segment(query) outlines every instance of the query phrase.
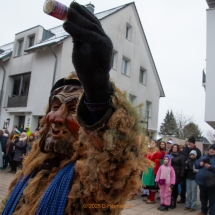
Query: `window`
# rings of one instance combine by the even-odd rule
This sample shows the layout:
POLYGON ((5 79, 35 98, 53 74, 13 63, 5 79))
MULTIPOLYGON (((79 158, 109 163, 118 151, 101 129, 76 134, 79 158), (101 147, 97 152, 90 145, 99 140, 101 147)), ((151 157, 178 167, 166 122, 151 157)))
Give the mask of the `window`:
POLYGON ((13 91, 12 95, 15 96, 27 96, 28 94, 30 82, 30 78, 31 74, 29 72, 28 74, 24 74, 11 77, 14 79, 13 91))
POLYGON ((16 55, 14 56, 20 56, 22 52, 24 39, 19 39, 21 40, 17 40, 16 51, 16 55))
POLYGON ((24 130, 25 119, 25 116, 18 116, 18 127, 20 130, 22 125, 24 130))
POLYGON ((127 38, 130 42, 131 41, 132 33, 132 26, 130 24, 126 23, 126 40, 127 38))
POLYGON ((136 100, 136 96, 135 96, 131 94, 129 94, 129 100, 133 106, 134 104, 135 106, 136 100))
POLYGON ((152 117, 151 116, 151 109, 152 103, 148 101, 146 101, 146 110, 145 108, 146 112, 145 114, 146 118, 152 117))
POLYGON ((146 85, 146 70, 142 68, 140 68, 139 81, 141 84, 146 85))
POLYGON ((112 56, 112 63, 111 67, 116 70, 117 70, 117 51, 114 50, 112 56))
POLYGON ((35 35, 31 35, 33 36, 29 36, 28 39, 28 48, 34 45, 35 37, 35 35))
POLYGON ((121 69, 122 74, 127 75, 125 76, 129 76, 130 70, 130 60, 128 58, 124 57, 123 56, 122 63, 122 71, 121 69))

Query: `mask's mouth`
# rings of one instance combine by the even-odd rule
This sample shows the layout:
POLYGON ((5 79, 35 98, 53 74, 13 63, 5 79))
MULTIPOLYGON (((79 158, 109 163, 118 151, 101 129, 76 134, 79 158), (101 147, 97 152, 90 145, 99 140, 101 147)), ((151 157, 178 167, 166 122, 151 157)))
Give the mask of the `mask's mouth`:
POLYGON ((51 128, 51 134, 53 138, 58 138, 56 139, 61 138, 67 135, 68 131, 66 130, 55 128, 54 129, 52 125, 51 128))

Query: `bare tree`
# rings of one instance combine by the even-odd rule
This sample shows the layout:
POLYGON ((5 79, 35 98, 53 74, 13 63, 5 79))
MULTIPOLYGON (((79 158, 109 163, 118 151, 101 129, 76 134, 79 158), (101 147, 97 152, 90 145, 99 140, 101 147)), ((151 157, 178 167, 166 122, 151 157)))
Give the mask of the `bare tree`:
POLYGON ((182 110, 179 112, 177 112, 174 114, 175 116, 177 127, 177 136, 178 138, 185 139, 186 137, 184 133, 184 128, 185 126, 193 121, 193 118, 184 114, 182 111, 182 110))
POLYGON ((210 143, 215 143, 215 130, 214 129, 212 130, 208 130, 206 134, 206 136, 210 143))

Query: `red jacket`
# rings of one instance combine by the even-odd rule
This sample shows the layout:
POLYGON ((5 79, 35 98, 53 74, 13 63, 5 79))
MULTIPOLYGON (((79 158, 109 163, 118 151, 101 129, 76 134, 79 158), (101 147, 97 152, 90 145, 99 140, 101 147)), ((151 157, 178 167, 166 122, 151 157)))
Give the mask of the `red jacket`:
POLYGON ((160 150, 155 151, 151 151, 151 150, 147 153, 146 157, 153 162, 154 162, 155 165, 153 171, 156 176, 158 170, 160 166, 161 159, 163 158, 162 154, 160 150))

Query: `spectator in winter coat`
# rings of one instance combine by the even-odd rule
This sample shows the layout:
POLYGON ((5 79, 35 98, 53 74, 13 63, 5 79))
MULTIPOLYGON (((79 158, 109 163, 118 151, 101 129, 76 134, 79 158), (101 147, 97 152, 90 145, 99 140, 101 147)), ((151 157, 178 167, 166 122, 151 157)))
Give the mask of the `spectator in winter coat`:
POLYGON ((3 168, 3 154, 1 146, 1 143, 0 146, 0 170, 4 169, 3 168))
POLYGON ((197 185, 195 181, 195 177, 198 170, 196 169, 195 168, 195 163, 197 154, 195 150, 192 150, 190 153, 190 157, 185 163, 185 169, 187 170, 186 179, 186 190, 187 194, 186 203, 186 207, 183 209, 185 210, 189 210, 187 211, 192 212, 196 210, 197 192, 197 185))
POLYGON ((32 148, 32 146, 35 141, 35 137, 33 133, 31 133, 27 142, 27 147, 26 150, 28 154, 32 148))
POLYGON ((1 130, 0 131, 0 140, 2 152, 4 153, 3 158, 3 166, 4 170, 6 167, 7 159, 5 155, 6 153, 6 144, 8 136, 9 135, 1 130))
POLYGON ((196 168, 200 170, 198 172, 196 175, 195 179, 197 184, 199 185, 200 191, 201 211, 198 215, 206 215, 209 211, 209 215, 214 215, 215 213, 215 184, 211 187, 209 187, 206 183, 206 177, 211 177, 213 181, 215 177, 215 144, 213 144, 209 147, 208 154, 209 155, 203 156, 198 160, 195 163, 196 168))
MULTIPOLYGON (((6 144, 6 148, 5 153, 7 154, 5 154, 7 162, 10 164, 9 151, 10 145, 12 141, 11 139, 11 135, 9 133, 6 144)), ((6 165, 7 167, 7 164, 6 165)))
POLYGON ((15 146, 16 144, 19 140, 19 136, 17 134, 13 134, 15 135, 13 136, 11 141, 10 144, 8 155, 10 165, 10 169, 7 173, 11 172, 14 173, 16 172, 17 165, 16 161, 14 161, 15 150, 15 146))
POLYGON ((27 140, 27 136, 25 132, 22 132, 18 142, 17 142, 15 146, 15 150, 14 161, 16 161, 17 165, 17 168, 20 169, 22 168, 22 165, 23 157, 26 152, 27 140))
POLYGON ((163 211, 168 211, 168 207, 170 206, 171 202, 171 194, 173 186, 175 183, 175 172, 172 166, 171 165, 171 160, 170 156, 166 155, 164 158, 164 163, 163 165, 159 167, 158 172, 157 171, 155 182, 157 182, 159 186, 160 190, 160 194, 161 204, 158 208, 158 210, 163 211))
MULTIPOLYGON (((185 140, 185 146, 182 152, 183 156, 184 154, 185 160, 186 162, 189 158, 189 155, 192 150, 196 151, 197 155, 196 154, 196 159, 199 159, 201 156, 201 151, 196 147, 195 142, 196 141, 194 137, 192 135, 190 138, 185 140)), ((182 177, 181 186, 181 192, 180 197, 181 197, 179 201, 176 203, 185 203, 186 199, 186 176, 187 172, 185 169, 185 173, 183 179, 182 177)))
POLYGON ((184 175, 184 171, 185 169, 184 165, 185 163, 184 159, 184 155, 181 154, 181 151, 178 144, 173 144, 171 149, 169 153, 172 159, 171 162, 171 164, 175 171, 176 177, 176 181, 174 187, 173 186, 172 196, 170 209, 174 209, 176 207, 176 203, 178 194, 178 184, 180 184, 182 179, 184 175))
POLYGON ((148 168, 148 172, 146 174, 144 173, 142 178, 142 182, 146 189, 149 189, 149 195, 146 201, 147 204, 151 204, 155 203, 155 195, 158 188, 155 183, 155 177, 160 166, 160 163, 162 158, 162 154, 158 148, 155 141, 153 140, 151 140, 151 142, 149 146, 149 151, 145 157, 154 163, 154 168, 148 168))

